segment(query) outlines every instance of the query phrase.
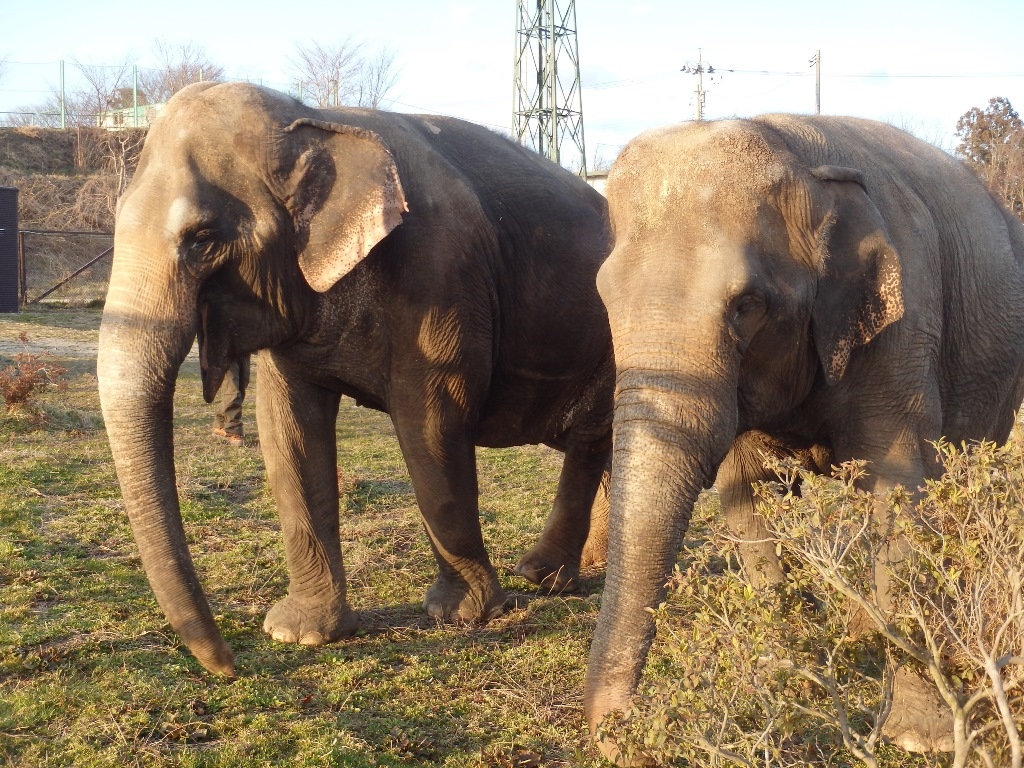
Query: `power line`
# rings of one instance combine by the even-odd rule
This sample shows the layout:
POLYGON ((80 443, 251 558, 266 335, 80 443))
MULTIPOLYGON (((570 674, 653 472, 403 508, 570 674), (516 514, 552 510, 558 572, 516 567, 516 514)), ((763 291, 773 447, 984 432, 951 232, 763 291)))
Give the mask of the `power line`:
MULTIPOLYGON (((871 73, 823 73, 821 78, 882 78, 905 79, 922 78, 945 79, 967 79, 1018 78, 1024 77, 1024 72, 1016 73, 885 73, 873 72, 871 73)), ((582 85, 585 90, 599 90, 643 84, 677 76, 677 71, 667 71, 633 78, 582 85)), ((815 77, 815 72, 799 71, 731 69, 715 67, 714 74, 723 73, 743 75, 801 77, 815 77)))
MULTIPOLYGON (((462 120, 469 120, 467 118, 425 107, 411 104, 392 99, 383 99, 390 105, 397 105, 418 111, 418 113, 462 120)), ((486 122, 473 118, 471 122, 490 128, 503 134, 508 136, 508 127, 486 122)))

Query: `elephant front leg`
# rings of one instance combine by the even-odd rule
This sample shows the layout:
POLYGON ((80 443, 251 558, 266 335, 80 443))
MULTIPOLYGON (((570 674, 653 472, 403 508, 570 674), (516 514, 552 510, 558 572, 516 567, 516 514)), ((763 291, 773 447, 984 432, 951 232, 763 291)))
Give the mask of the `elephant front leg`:
POLYGON ((785 579, 785 574, 776 552, 775 543, 770 539, 764 519, 756 512, 753 484, 777 479, 772 471, 766 468, 765 462, 768 455, 797 457, 805 467, 819 471, 828 465, 827 451, 821 447, 797 449, 762 432, 751 430, 738 436, 719 469, 715 484, 719 492, 724 516, 731 533, 740 540, 739 549, 744 571, 752 586, 759 588, 781 584, 785 579))
MULTIPOLYGON (((595 443, 570 443, 566 451, 553 507, 538 543, 520 559, 515 568, 517 574, 554 593, 577 590, 582 552, 590 531, 592 510, 601 480, 609 464, 611 449, 610 435, 595 443)), ((603 557, 604 552, 595 553, 595 557, 603 557)))
POLYGON ((300 380, 292 373, 283 372, 268 352, 261 355, 257 393, 257 418, 263 455, 281 523, 289 578, 288 594, 271 608, 262 627, 274 640, 311 645, 328 643, 355 633, 358 619, 346 600, 346 586, 340 543, 335 425, 340 399, 338 395, 300 380))
POLYGON ((475 448, 467 430, 453 431, 448 420, 421 413, 407 414, 398 409, 393 414, 394 423, 434 555, 439 567, 439 577, 426 593, 424 607, 429 615, 442 621, 465 622, 485 622, 503 613, 506 597, 485 549, 479 519, 475 448))

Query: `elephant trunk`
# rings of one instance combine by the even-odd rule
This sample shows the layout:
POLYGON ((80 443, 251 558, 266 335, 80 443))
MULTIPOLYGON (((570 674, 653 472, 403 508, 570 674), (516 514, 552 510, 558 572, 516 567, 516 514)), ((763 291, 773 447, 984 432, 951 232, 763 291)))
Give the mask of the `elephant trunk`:
POLYGON ((115 262, 101 325, 97 369, 101 406, 122 494, 147 578, 170 624, 205 668, 226 675, 233 674, 233 654, 219 633, 196 574, 185 538, 177 493, 173 453, 173 395, 178 370, 195 337, 195 294, 169 280, 157 280, 152 273, 128 273, 115 262))
MULTIPOLYGON (((585 687, 584 708, 592 734, 606 715, 615 710, 627 711, 638 683, 656 630, 651 610, 661 603, 696 500, 702 489, 709 486, 736 433, 736 388, 729 383, 735 374, 720 364, 690 363, 681 371, 679 360, 685 360, 686 350, 669 350, 655 342, 636 344, 616 342, 620 371, 617 383, 607 574, 600 612, 591 649, 585 687), (652 355, 629 353, 644 348, 657 351, 652 355)), ((599 745, 612 760, 619 758, 615 745, 603 741, 599 745)))

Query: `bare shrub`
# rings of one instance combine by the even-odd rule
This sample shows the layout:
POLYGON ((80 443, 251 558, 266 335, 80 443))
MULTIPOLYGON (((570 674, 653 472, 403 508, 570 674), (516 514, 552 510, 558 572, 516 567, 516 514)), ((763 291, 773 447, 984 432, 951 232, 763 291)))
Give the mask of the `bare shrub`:
POLYGON ((0 395, 7 407, 8 413, 19 409, 34 412, 38 411, 35 401, 37 395, 48 388, 53 387, 60 389, 66 388, 66 369, 54 363, 48 353, 36 354, 28 351, 29 338, 23 331, 19 337, 26 350, 15 355, 13 364, 0 368, 0 395))
POLYGON ((4 133, 4 153, 0 158, 8 166, 0 168, 0 184, 19 187, 19 222, 23 229, 112 231, 117 197, 124 191, 135 170, 146 133, 142 128, 117 131, 79 127, 68 133, 46 129, 20 129, 4 133), (66 173, 36 157, 37 150, 50 154, 65 147, 76 174, 66 173))
POLYGON ((123 193, 135 172, 140 157, 146 134, 145 130, 121 130, 114 132, 107 132, 103 146, 103 158, 105 171, 113 176, 115 180, 114 186, 115 192, 113 199, 106 201, 112 217, 116 206, 116 198, 123 193))
POLYGON ((789 581, 775 592, 757 593, 736 569, 726 567, 735 555, 735 542, 712 520, 712 542, 697 550, 690 565, 672 578, 670 600, 656 612, 665 658, 653 664, 671 673, 647 686, 629 716, 605 724, 605 731, 630 757, 645 756, 661 765, 681 758, 695 765, 788 766, 849 764, 852 759, 868 766, 921 765, 920 759, 883 744, 881 732, 892 705, 892 683, 898 667, 908 666, 932 682, 954 719, 954 752, 941 760, 947 766, 1022 766, 1021 731, 1024 718, 1024 450, 1013 441, 1006 445, 937 446, 946 474, 925 486, 916 500, 900 487, 882 497, 857 490, 856 482, 866 472, 863 463, 844 464, 830 477, 817 476, 786 460, 771 464, 781 480, 758 487, 759 509, 789 570, 789 581), (905 542, 906 557, 893 570, 893 610, 880 610, 873 587, 874 566, 893 538, 905 542), (865 634, 853 625, 853 615, 868 616, 873 632, 865 634), (892 528, 882 531, 876 523, 880 509, 891 514, 892 528))

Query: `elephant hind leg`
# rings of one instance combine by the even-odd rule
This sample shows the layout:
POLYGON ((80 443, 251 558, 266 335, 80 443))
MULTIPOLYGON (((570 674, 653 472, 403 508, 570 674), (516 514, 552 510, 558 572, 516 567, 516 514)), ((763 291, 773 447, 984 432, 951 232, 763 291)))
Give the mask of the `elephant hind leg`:
POLYGON ((804 466, 819 472, 828 468, 831 453, 821 446, 798 448, 760 431, 752 430, 738 436, 719 469, 716 481, 726 522, 732 534, 742 541, 739 546, 744 571, 753 586, 766 587, 782 583, 785 579, 785 573, 776 553, 775 544, 770 541, 765 521, 755 510, 753 483, 777 479, 765 465, 766 456, 796 456, 804 466))
POLYGON ((591 508, 589 532, 583 551, 581 561, 581 568, 604 566, 607 562, 608 532, 610 509, 610 490, 611 472, 609 467, 602 474, 600 484, 591 508))
MULTIPOLYGON (((578 590, 578 581, 583 549, 591 529, 591 514, 602 478, 607 475, 611 449, 610 435, 593 442, 572 441, 567 446, 554 503, 543 532, 537 544, 519 560, 514 570, 519 575, 553 593, 578 590)), ((605 542, 607 537, 607 516, 603 522, 605 542)))

